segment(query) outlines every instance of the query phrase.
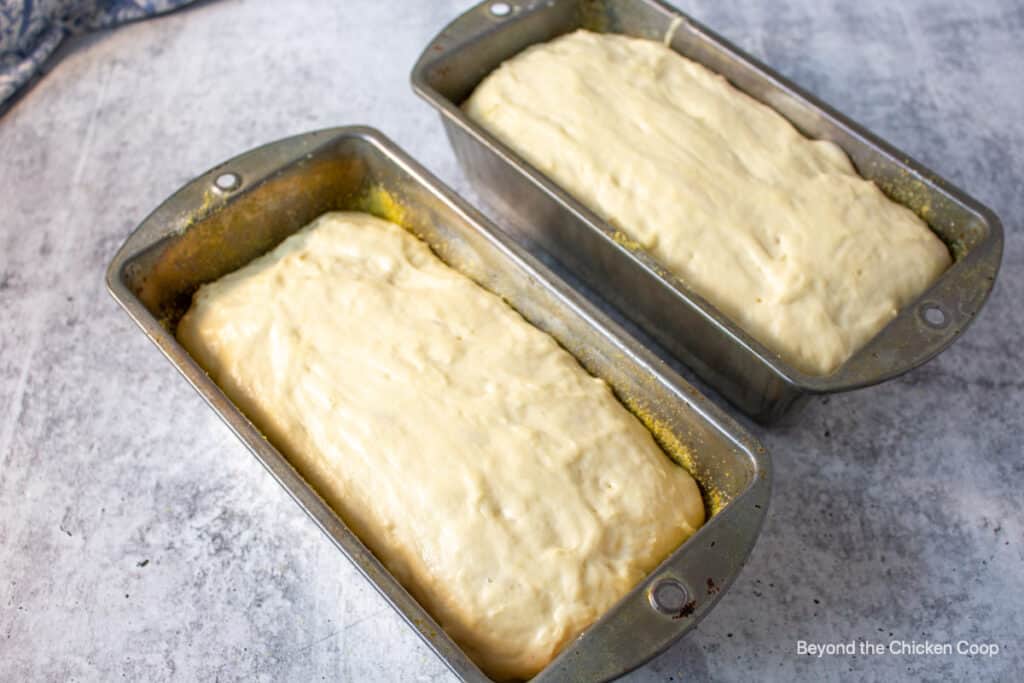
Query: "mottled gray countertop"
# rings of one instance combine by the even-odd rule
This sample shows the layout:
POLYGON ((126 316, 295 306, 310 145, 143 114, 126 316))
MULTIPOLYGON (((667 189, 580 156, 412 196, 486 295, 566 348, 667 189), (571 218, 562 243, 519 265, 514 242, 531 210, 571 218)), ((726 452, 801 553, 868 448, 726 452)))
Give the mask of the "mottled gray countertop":
MULTIPOLYGON (((327 0, 288 3, 224 0, 74 41, 51 71, 0 120, 0 680, 450 680, 450 674, 299 509, 109 298, 103 286, 104 268, 120 243, 149 211, 192 176, 245 149, 292 133, 346 123, 368 123, 381 129, 458 190, 470 195, 433 112, 410 92, 407 76, 418 51, 466 2, 396 3, 327 0)), ((769 519, 743 576, 696 631, 628 680, 1015 679, 1024 668, 1024 527, 1022 519, 1024 392, 1024 251, 1020 237, 1024 204, 1024 10, 1017 0, 978 2, 679 0, 687 11, 989 204, 1003 219, 1008 239, 1002 272, 986 312, 952 349, 917 371, 879 387, 814 402, 791 427, 756 431, 773 454, 777 477, 769 519), (998 643, 995 657, 901 655, 809 657, 796 654, 799 641, 912 641, 998 643)))

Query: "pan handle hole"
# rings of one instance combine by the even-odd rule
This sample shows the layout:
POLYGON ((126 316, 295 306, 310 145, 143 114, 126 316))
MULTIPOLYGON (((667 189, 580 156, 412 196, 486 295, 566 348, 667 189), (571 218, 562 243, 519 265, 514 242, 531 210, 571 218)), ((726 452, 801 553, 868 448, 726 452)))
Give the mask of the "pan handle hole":
POLYGON ((512 6, 506 2, 496 2, 489 5, 489 10, 492 15, 496 17, 503 18, 509 16, 512 11, 512 6))
POLYGON ((651 588, 649 594, 649 600, 652 607, 661 613, 671 615, 679 614, 689 602, 689 594, 686 588, 677 580, 670 578, 665 578, 656 582, 651 588))
POLYGON ((943 308, 933 303, 924 303, 919 310, 919 314, 926 325, 935 329, 944 329, 949 323, 949 317, 943 308))
POLYGON ((241 178, 237 173, 231 172, 226 172, 217 176, 214 181, 214 184, 217 189, 223 192, 231 192, 236 190, 240 187, 242 182, 241 178))

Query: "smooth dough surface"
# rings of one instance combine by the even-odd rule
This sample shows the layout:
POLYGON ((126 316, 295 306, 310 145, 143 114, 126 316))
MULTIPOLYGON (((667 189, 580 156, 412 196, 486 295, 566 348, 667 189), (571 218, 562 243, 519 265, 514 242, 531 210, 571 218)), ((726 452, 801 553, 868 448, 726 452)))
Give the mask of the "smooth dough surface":
POLYGON ((562 647, 611 606, 703 523, 704 507, 694 479, 661 451, 646 428, 618 402, 605 382, 588 374, 569 353, 503 302, 439 260, 422 241, 395 224, 361 213, 330 213, 318 219, 265 256, 199 290, 176 332, 180 341, 225 392, 271 440, 381 560, 483 669, 499 679, 529 677, 542 668, 562 647))
POLYGON ((875 185, 861 178, 843 152, 831 142, 808 140, 780 115, 732 87, 725 79, 657 42, 621 36, 578 31, 521 52, 488 75, 464 105, 467 114, 643 248, 684 283, 787 362, 808 374, 829 374, 880 331, 902 307, 923 292, 952 262, 946 247, 917 215, 885 197, 875 185))

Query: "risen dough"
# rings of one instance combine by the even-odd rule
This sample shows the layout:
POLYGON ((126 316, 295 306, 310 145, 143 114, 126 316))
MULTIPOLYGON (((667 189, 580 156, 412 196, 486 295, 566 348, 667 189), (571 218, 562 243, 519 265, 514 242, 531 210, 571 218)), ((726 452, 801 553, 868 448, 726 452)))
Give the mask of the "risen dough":
POLYGON ((329 213, 247 266, 199 290, 176 332, 183 345, 455 640, 493 677, 530 677, 701 525, 705 511, 694 480, 659 449, 647 429, 616 400, 606 383, 590 375, 549 336, 530 325, 500 299, 442 263, 425 244, 400 227, 362 213, 329 213))
POLYGON ((623 36, 579 31, 525 50, 488 75, 465 104, 466 113, 653 255, 680 280, 788 362, 810 374, 829 374, 870 339, 951 264, 947 248, 914 213, 886 198, 875 185, 860 178, 843 152, 831 142, 808 140, 778 114, 732 87, 726 80, 659 43, 623 36))

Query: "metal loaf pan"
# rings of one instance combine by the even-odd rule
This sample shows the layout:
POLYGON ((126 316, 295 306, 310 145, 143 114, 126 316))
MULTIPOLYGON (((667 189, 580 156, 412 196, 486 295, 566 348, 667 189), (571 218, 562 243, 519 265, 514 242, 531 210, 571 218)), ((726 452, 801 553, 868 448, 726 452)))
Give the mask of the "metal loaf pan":
POLYGON ((540 246, 750 416, 764 423, 775 422, 806 395, 845 391, 882 382, 920 365, 950 345, 978 314, 991 289, 1002 257, 1001 223, 989 209, 690 18, 658 0, 516 0, 501 3, 483 2, 456 19, 430 42, 412 72, 413 89, 439 111, 458 160, 484 200, 493 206, 524 241, 540 246), (920 299, 904 309, 878 336, 829 376, 806 375, 788 364, 675 279, 646 254, 614 239, 617 231, 462 113, 460 105, 489 72, 527 47, 579 28, 664 40, 672 49, 726 77, 733 85, 782 114, 808 137, 831 140, 844 149, 864 177, 874 181, 892 198, 917 212, 949 246, 956 262, 920 299))
POLYGON ((111 294, 277 480, 454 672, 466 681, 488 680, 484 675, 213 382, 177 342, 173 332, 198 286, 239 268, 327 210, 365 210, 400 223, 428 242, 443 260, 502 297, 535 325, 552 335, 592 373, 608 381, 622 401, 645 422, 668 453, 686 465, 699 481, 711 516, 706 525, 536 677, 537 681, 609 679, 642 664, 694 627, 734 580, 755 542, 767 508, 770 484, 770 460, 756 441, 673 372, 376 131, 365 128, 338 128, 297 136, 247 152, 194 179, 153 212, 124 243, 108 268, 107 281, 111 294))

